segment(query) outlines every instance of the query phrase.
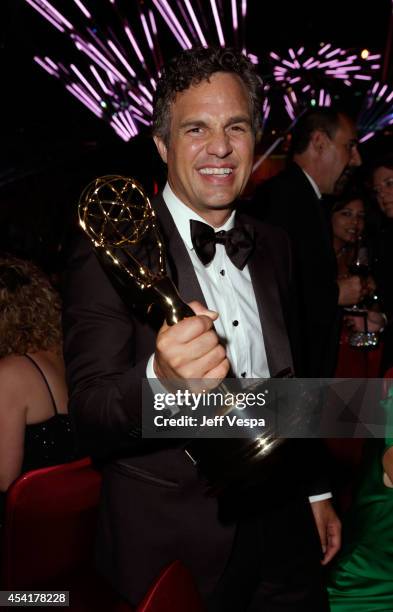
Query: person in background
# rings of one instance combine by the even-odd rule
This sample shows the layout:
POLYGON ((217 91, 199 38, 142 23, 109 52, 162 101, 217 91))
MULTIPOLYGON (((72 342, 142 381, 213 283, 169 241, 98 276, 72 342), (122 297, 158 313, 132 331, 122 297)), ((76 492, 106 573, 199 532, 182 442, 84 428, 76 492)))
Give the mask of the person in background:
POLYGON ((383 336, 384 346, 381 371, 383 375, 393 364, 393 277, 392 273, 393 259, 393 154, 387 154, 373 162, 371 169, 371 183, 372 191, 379 209, 379 226, 374 239, 374 246, 373 269, 381 302, 381 306, 387 318, 387 323, 383 336))
MULTIPOLYGON (((366 284, 367 292, 364 298, 364 306, 360 309, 367 312, 367 331, 379 333, 385 327, 386 318, 380 309, 380 305, 372 299, 378 295, 376 284, 372 276, 372 271, 370 267, 369 252, 364 236, 366 232, 366 212, 364 195, 357 190, 351 189, 336 201, 332 208, 331 217, 333 247, 336 256, 338 280, 346 279, 355 274, 358 268, 363 270, 364 277, 366 284)), ((356 314, 357 303, 353 303, 350 308, 343 309, 343 316, 340 339, 340 347, 336 369, 336 376, 340 378, 351 377, 379 377, 380 354, 379 349, 372 350, 368 347, 352 347, 349 342, 351 334, 365 331, 365 318, 356 314), (354 314, 350 311, 355 307, 354 314)))
POLYGON ((299 364, 296 375, 306 377, 326 377, 333 376, 336 364, 339 339, 340 317, 339 305, 350 305, 358 302, 366 292, 360 277, 355 276, 338 280, 335 254, 331 242, 328 215, 321 198, 323 194, 334 194, 337 185, 343 186, 351 173, 361 162, 357 146, 355 123, 346 115, 331 108, 318 108, 307 111, 298 121, 292 133, 290 156, 291 162, 286 169, 258 187, 249 209, 250 213, 263 220, 286 230, 291 240, 294 259, 294 272, 298 306, 296 315, 300 329, 299 351, 295 357, 299 364))
POLYGON ((42 272, 32 263, 9 256, 1 256, 0 261, 0 494, 3 504, 5 493, 10 485, 22 472, 66 462, 75 458, 74 441, 67 409, 68 400, 62 351, 61 304, 59 296, 42 272))
MULTIPOLYGON (((379 334, 385 324, 385 316, 380 311, 379 302, 374 299, 378 294, 370 267, 369 230, 368 214, 366 217, 365 194, 355 186, 351 186, 331 207, 332 240, 337 262, 338 280, 348 278, 360 267, 367 284, 368 291, 363 304, 357 305, 342 309, 342 317, 339 350, 335 374, 335 378, 377 378, 380 374, 380 367, 383 344, 379 341, 376 347, 359 345, 364 337, 365 325, 365 316, 367 316, 367 330, 379 334)), ((326 442, 330 452, 330 468, 336 494, 336 506, 342 514, 348 509, 353 493, 354 484, 357 480, 364 440, 355 436, 354 438, 329 438, 326 442)))

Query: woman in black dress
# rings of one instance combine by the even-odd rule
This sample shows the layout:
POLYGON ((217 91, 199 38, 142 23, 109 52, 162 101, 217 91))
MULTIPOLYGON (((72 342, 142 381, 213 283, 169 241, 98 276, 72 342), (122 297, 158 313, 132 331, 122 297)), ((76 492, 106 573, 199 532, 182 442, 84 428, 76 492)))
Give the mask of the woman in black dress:
POLYGON ((45 276, 33 264, 11 257, 2 257, 0 261, 0 472, 0 496, 4 505, 5 493, 12 482, 23 472, 68 461, 74 458, 74 443, 67 408, 68 400, 62 351, 61 318, 61 306, 59 296, 45 276))

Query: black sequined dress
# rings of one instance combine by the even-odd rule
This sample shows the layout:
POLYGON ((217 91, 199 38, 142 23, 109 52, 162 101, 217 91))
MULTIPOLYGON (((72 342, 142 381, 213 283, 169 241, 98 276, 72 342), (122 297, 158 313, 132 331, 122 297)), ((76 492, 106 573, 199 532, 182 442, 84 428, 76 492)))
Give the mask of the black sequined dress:
MULTIPOLYGON (((47 467, 71 461, 76 458, 75 445, 69 414, 62 414, 58 412, 54 397, 44 373, 32 357, 24 355, 37 369, 41 375, 50 395, 54 410, 54 415, 45 421, 38 423, 26 425, 25 429, 24 450, 24 456, 21 473, 40 468, 47 467)), ((0 528, 2 523, 2 517, 4 513, 6 494, 0 492, 0 528)))

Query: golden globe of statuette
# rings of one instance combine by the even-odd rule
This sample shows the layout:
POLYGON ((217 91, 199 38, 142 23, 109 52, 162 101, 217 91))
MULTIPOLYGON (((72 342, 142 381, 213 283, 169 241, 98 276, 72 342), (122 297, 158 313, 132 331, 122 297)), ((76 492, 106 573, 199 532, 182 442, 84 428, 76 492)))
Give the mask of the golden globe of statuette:
POLYGON ((131 178, 114 175, 109 175, 97 178, 86 187, 81 195, 78 207, 79 221, 80 225, 89 237, 102 256, 103 252, 111 259, 113 264, 134 280, 141 290, 151 286, 157 278, 166 276, 164 252, 162 242, 157 229, 155 214, 148 197, 139 183, 131 178), (158 270, 154 273, 143 265, 133 255, 132 246, 140 243, 149 231, 153 234, 153 238, 159 251, 158 262, 158 270), (120 252, 125 255, 124 262, 119 256, 120 252))
MULTIPOLYGON (((81 195, 78 207, 80 225, 92 241, 97 255, 111 276, 115 278, 121 286, 126 287, 130 284, 144 293, 147 303, 159 303, 163 310, 168 324, 173 324, 187 316, 194 316, 193 311, 181 299, 176 288, 166 274, 166 262, 164 245, 159 232, 156 215, 148 197, 141 185, 132 178, 115 175, 108 175, 96 179, 87 186, 81 195), (154 265, 147 266, 143 261, 147 252, 153 257, 154 265)), ((129 303, 133 303, 133 296, 131 291, 129 303)))
POLYGON ((150 229, 154 216, 154 212, 151 208, 150 201, 140 185, 134 179, 118 176, 104 176, 96 179, 86 187, 81 196, 79 207, 79 217, 81 225, 97 245, 119 247, 129 244, 134 244, 140 241, 145 233, 150 229))

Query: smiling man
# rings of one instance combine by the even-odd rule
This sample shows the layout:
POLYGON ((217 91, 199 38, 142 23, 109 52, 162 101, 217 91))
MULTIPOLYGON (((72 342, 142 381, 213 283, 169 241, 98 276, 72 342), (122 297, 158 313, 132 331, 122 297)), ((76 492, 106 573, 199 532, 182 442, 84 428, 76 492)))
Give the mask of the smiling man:
MULTIPOLYGON (((267 378, 293 365, 288 334, 290 268, 289 243, 283 231, 254 222, 235 210, 237 199, 247 183, 252 167, 254 148, 260 125, 260 82, 245 55, 229 49, 202 48, 184 52, 165 67, 156 89, 153 122, 154 141, 168 169, 168 183, 153 203, 166 244, 170 272, 184 300, 190 302, 196 314, 170 327, 161 321, 157 328, 151 314, 129 311, 113 287, 85 239, 80 238, 71 259, 65 298, 65 347, 72 411, 80 438, 89 453, 100 456, 105 463, 97 561, 102 572, 133 605, 137 604, 161 569, 178 558, 190 569, 210 610, 226 612, 298 612, 327 610, 320 568, 321 547, 307 494, 325 493, 322 484, 307 492, 302 473, 297 483, 283 482, 281 495, 259 486, 234 501, 229 515, 223 499, 213 497, 184 450, 184 441, 137 439, 141 430, 141 378, 178 379, 225 378, 229 372, 239 378, 267 378)), ((339 540, 336 520, 328 500, 312 499, 327 561, 336 552, 339 540)))
POLYGON ((214 226, 221 226, 229 216, 238 195, 244 190, 251 172, 255 138, 255 133, 246 86, 238 75, 223 72, 214 74, 206 81, 193 85, 188 89, 177 94, 175 107, 172 108, 170 133, 161 135, 161 131, 156 132, 155 141, 161 156, 168 167, 168 182, 175 195, 187 206, 214 226))

